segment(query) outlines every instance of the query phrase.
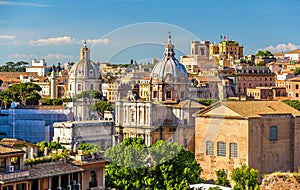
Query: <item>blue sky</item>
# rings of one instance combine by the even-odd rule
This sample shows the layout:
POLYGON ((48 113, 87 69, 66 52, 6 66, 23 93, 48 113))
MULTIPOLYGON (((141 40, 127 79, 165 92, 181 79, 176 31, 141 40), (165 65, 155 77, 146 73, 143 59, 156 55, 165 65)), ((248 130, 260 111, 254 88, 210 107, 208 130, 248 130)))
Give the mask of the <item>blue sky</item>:
POLYGON ((167 42, 168 31, 172 33, 172 41, 175 45, 177 56, 189 54, 190 49, 189 45, 191 40, 207 40, 213 42, 219 42, 222 35, 237 41, 244 46, 244 54, 256 53, 258 49, 266 49, 277 52, 300 48, 299 24, 300 18, 300 2, 296 0, 253 0, 249 1, 237 0, 220 1, 216 0, 187 0, 183 1, 159 0, 74 0, 24 0, 0 1, 0 65, 10 61, 26 61, 30 63, 32 59, 40 59, 44 58, 49 65, 66 62, 76 62, 79 58, 79 52, 85 39, 91 50, 91 57, 92 61, 119 63, 128 63, 132 58, 138 62, 145 62, 154 57, 161 58, 163 53, 163 44, 167 42))

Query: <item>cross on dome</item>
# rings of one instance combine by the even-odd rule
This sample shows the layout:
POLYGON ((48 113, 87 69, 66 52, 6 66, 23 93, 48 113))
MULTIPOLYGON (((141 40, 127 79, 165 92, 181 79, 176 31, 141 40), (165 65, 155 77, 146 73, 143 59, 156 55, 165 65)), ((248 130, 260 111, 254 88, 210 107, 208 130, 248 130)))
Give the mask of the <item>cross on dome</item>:
POLYGON ((172 33, 168 32, 168 42, 169 43, 165 44, 164 58, 165 60, 174 58, 175 55, 174 50, 174 46, 171 42, 171 34, 172 33))
POLYGON ((171 32, 169 30, 168 35, 169 33, 168 38, 168 44, 172 44, 171 41, 171 32))

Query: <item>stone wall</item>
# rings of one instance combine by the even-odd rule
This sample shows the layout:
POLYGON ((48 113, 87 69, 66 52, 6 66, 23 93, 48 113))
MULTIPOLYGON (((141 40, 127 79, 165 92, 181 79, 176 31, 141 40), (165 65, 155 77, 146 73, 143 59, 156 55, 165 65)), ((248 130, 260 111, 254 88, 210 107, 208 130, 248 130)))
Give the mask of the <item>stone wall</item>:
POLYGON ((242 164, 248 164, 248 121, 244 119, 220 118, 200 117, 196 117, 195 145, 195 156, 197 161, 203 169, 201 176, 207 179, 216 179, 215 171, 220 169, 224 169, 230 173, 234 167, 238 167, 242 164), (217 143, 218 141, 226 142, 226 156, 217 156, 217 143), (209 155, 206 155, 206 141, 214 141, 214 152, 213 156, 209 155), (230 143, 237 143, 237 158, 231 158, 230 156, 230 143))

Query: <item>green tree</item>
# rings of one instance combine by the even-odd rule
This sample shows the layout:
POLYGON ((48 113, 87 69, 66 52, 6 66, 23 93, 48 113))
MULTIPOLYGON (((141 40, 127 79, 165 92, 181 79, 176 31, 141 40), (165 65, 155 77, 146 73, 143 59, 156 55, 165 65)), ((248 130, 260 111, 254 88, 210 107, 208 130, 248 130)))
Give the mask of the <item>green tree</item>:
POLYGON ((51 101, 52 105, 62 105, 63 103, 61 99, 59 98, 53 98, 51 101))
POLYGON ((197 183, 201 181, 199 176, 202 169, 196 161, 193 153, 184 149, 183 146, 177 143, 168 143, 164 141, 158 141, 150 147, 146 147, 143 139, 137 138, 128 138, 119 144, 106 150, 105 156, 111 159, 111 163, 106 166, 106 176, 108 186, 120 189, 189 189, 189 184, 193 183, 197 183))
POLYGON ((153 187, 159 189, 189 189, 189 184, 202 182, 199 176, 202 170, 200 166, 196 161, 193 153, 184 149, 182 145, 176 143, 166 142, 161 140, 158 141, 150 147, 149 151, 152 158, 151 163, 152 166, 150 175, 154 180, 159 182, 158 184, 152 183, 153 187))
POLYGON ((231 179, 235 182, 235 186, 234 189, 239 190, 243 190, 247 189, 250 190, 254 190, 259 189, 258 178, 258 170, 256 170, 245 165, 240 166, 242 167, 234 168, 231 175, 231 179))
POLYGON ((99 91, 95 90, 91 90, 89 91, 84 91, 80 94, 77 95, 77 98, 82 99, 80 98, 89 99, 101 99, 102 97, 102 95, 99 91))
POLYGON ((266 66, 266 63, 264 61, 260 61, 256 66, 266 66))
POLYGON ((100 102, 96 102, 96 103, 89 106, 89 109, 92 111, 96 111, 100 114, 104 114, 104 111, 113 111, 113 105, 106 101, 98 101, 100 102))
POLYGON ((147 168, 144 164, 144 160, 146 159, 147 155, 147 151, 145 143, 143 139, 133 138, 127 138, 121 143, 106 150, 105 152, 105 156, 110 159, 111 163, 105 166, 106 183, 108 187, 113 187, 119 189, 144 189, 145 186, 143 182, 147 175, 147 168))
POLYGON ((29 94, 26 101, 26 105, 37 105, 39 104, 39 100, 42 98, 39 94, 38 92, 33 92, 29 94))
POLYGON ((281 101, 288 105, 300 111, 300 101, 298 100, 285 100, 281 101))
POLYGON ((0 72, 25 72, 26 70, 26 65, 28 65, 28 62, 20 61, 16 63, 9 61, 10 62, 6 62, 5 65, 1 66, 0 67, 0 72))
POLYGON ((207 106, 211 105, 212 104, 217 102, 219 100, 215 99, 211 98, 212 99, 203 99, 197 98, 197 100, 198 102, 203 104, 207 106))
POLYGON ((225 187, 230 187, 230 182, 227 178, 227 175, 225 170, 223 169, 219 169, 221 170, 217 170, 216 173, 217 179, 215 183, 216 185, 227 186, 225 187))
POLYGON ((12 95, 10 92, 11 91, 6 90, 5 91, 1 91, 0 94, 0 98, 1 106, 4 106, 5 109, 7 109, 9 104, 13 102, 12 95))
POLYGON ((72 102, 72 98, 64 98, 62 99, 63 103, 72 102))
POLYGON ((260 50, 254 55, 258 57, 263 57, 264 55, 264 51, 260 50))
POLYGON ((64 147, 60 144, 56 142, 52 142, 40 141, 42 142, 38 142, 37 144, 40 148, 40 152, 43 153, 45 149, 45 147, 48 147, 48 150, 49 152, 53 150, 61 149, 65 149, 65 147, 64 147))
POLYGON ((12 86, 8 89, 12 95, 14 101, 18 102, 20 100, 23 105, 27 105, 27 103, 31 104, 37 100, 41 98, 37 93, 38 92, 42 90, 40 86, 36 84, 32 83, 20 83, 12 86))
POLYGON ((51 99, 49 98, 42 98, 42 105, 52 105, 51 99))
POLYGON ((294 75, 297 76, 300 72, 300 68, 296 68, 294 72, 294 75))
POLYGON ((83 143, 82 142, 78 148, 78 150, 83 150, 84 153, 97 152, 103 149, 101 148, 103 147, 98 146, 100 145, 91 144, 84 142, 83 143))
POLYGON ((255 55, 255 56, 264 58, 268 58, 273 56, 273 55, 270 51, 266 50, 266 51, 259 50, 255 55))

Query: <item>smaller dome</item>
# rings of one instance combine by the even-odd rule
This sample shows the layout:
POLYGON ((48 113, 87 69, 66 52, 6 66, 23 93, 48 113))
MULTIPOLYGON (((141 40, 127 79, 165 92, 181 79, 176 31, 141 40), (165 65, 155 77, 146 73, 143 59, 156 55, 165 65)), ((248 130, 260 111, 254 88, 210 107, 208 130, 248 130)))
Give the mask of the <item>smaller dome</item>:
POLYGON ((187 79, 188 75, 188 74, 183 64, 182 64, 175 58, 172 59, 162 60, 155 65, 151 73, 150 77, 153 79, 160 79, 164 80, 171 79, 178 81, 182 81, 182 79, 187 79))
POLYGON ((86 47, 86 43, 85 41, 84 46, 81 50, 80 55, 80 61, 74 64, 70 70, 70 77, 73 78, 77 78, 94 79, 98 79, 100 76, 99 70, 99 66, 91 61, 90 58, 90 50, 86 47))
POLYGON ((188 74, 184 65, 179 62, 174 56, 175 55, 174 50, 174 46, 171 42, 171 38, 170 33, 168 39, 168 44, 165 45, 164 58, 155 65, 150 75, 151 79, 160 79, 162 80, 171 82, 172 81, 183 81, 181 82, 188 80, 188 74))
POLYGON ((99 69, 97 65, 91 61, 81 60, 80 61, 74 64, 70 70, 70 77, 82 78, 97 79, 99 78, 99 69))

